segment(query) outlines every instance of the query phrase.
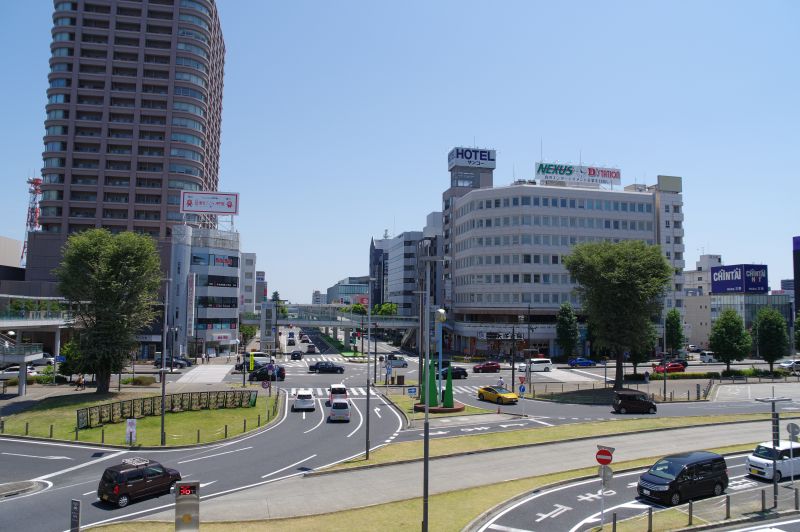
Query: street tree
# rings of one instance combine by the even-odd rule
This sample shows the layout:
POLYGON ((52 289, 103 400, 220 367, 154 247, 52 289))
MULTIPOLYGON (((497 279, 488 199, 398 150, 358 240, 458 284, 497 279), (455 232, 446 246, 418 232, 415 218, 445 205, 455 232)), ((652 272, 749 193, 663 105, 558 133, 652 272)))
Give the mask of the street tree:
POLYGON ((565 302, 560 307, 556 317, 556 341, 560 348, 563 354, 567 359, 573 355, 579 339, 578 321, 573 308, 569 302, 565 302))
POLYGON ((246 347, 249 342, 254 338, 258 330, 256 326, 252 325, 240 325, 240 332, 242 336, 243 347, 247 348, 246 347))
POLYGON ((668 311, 666 315, 665 328, 665 340, 666 346, 670 353, 674 355, 677 350, 683 346, 685 340, 682 322, 681 312, 674 308, 668 311))
POLYGON ((273 291, 273 292, 270 299, 273 302, 279 302, 281 299, 278 291, 273 291))
POLYGON ((642 336, 638 345, 631 346, 629 353, 628 362, 630 362, 634 369, 634 374, 638 373, 638 366, 650 360, 655 343, 657 339, 657 335, 654 324, 651 321, 648 325, 648 330, 642 336))
POLYGON ((772 307, 763 307, 758 313, 753 327, 755 339, 759 356, 769 364, 771 373, 773 369, 774 362, 784 357, 788 351, 789 343, 785 319, 778 310, 772 307))
POLYGON ((593 349, 598 350, 607 349, 616 359, 614 389, 621 389, 623 385, 623 361, 624 353, 641 344, 649 332, 652 319, 660 313, 664 291, 671 279, 672 269, 662 254, 660 247, 632 240, 617 243, 599 242, 578 244, 564 260, 565 267, 578 282, 577 290, 583 300, 583 307, 595 337, 593 349))
POLYGON ((97 393, 108 393, 111 374, 121 371, 130 354, 138 345, 135 335, 154 320, 161 277, 159 256, 152 237, 126 232, 113 235, 105 229, 92 229, 70 236, 63 249, 63 259, 56 271, 60 292, 69 303, 78 325, 77 336, 80 367, 96 375, 97 393))
POLYGON ((727 372, 730 372, 730 365, 732 361, 741 361, 750 353, 752 346, 752 338, 745 328, 742 320, 738 313, 731 309, 724 309, 712 326, 709 341, 709 347, 721 361, 725 363, 727 372))
POLYGON ((391 303, 387 302, 382 304, 373 306, 373 314, 378 315, 387 316, 396 315, 398 307, 396 303, 391 303))

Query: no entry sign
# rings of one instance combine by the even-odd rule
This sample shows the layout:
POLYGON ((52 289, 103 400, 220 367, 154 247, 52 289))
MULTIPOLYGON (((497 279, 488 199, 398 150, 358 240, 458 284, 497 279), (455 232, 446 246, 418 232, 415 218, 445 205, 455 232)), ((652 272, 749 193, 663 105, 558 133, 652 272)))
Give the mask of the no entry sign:
POLYGON ((596 459, 599 464, 603 465, 607 465, 611 463, 613 457, 612 452, 606 449, 599 449, 596 454, 596 459))

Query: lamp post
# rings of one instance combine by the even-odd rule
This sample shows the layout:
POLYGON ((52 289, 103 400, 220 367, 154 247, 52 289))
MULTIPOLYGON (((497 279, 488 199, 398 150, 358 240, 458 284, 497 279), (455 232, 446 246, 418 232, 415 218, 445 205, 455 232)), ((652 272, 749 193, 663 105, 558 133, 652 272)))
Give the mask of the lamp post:
MULTIPOLYGON (((366 390, 367 394, 366 401, 366 428, 365 459, 369 461, 370 441, 370 398, 371 392, 370 387, 369 368, 367 365, 366 378, 366 390)), ((371 295, 373 278, 368 278, 368 297, 367 320, 367 364, 369 363, 370 351, 371 327, 371 295)), ((362 353, 363 351, 363 322, 362 324, 362 353)), ((374 357, 377 358, 377 349, 374 357)))
POLYGON ((780 444, 779 418, 779 414, 776 410, 776 403, 781 402, 790 402, 792 398, 784 397, 774 397, 774 386, 773 389, 773 396, 764 398, 756 398, 756 402, 771 403, 772 433, 773 450, 772 455, 772 469, 773 475, 772 479, 773 487, 773 508, 777 508, 778 502, 777 465, 776 460, 777 450, 780 444))
POLYGON ((438 374, 439 382, 438 391, 440 400, 443 400, 442 385, 443 378, 442 373, 443 370, 442 365, 443 337, 443 332, 442 330, 443 324, 447 319, 447 315, 445 309, 439 308, 436 312, 436 326, 435 332, 437 340, 437 348, 439 352, 439 367, 438 374))
POLYGON ((160 370, 161 384, 161 429, 160 436, 161 446, 165 446, 166 442, 165 425, 165 420, 166 370, 165 366, 166 358, 167 336, 168 331, 167 324, 167 319, 169 303, 169 295, 171 278, 166 278, 166 285, 164 307, 164 313, 162 329, 162 357, 160 370))
POLYGON ((430 262, 426 264, 425 278, 424 309, 425 337, 424 364, 425 372, 424 415, 423 468, 423 509, 422 532, 428 532, 428 510, 429 488, 429 440, 430 436, 429 427, 430 381, 429 375, 427 374, 430 369, 430 334, 429 325, 430 273, 430 262))

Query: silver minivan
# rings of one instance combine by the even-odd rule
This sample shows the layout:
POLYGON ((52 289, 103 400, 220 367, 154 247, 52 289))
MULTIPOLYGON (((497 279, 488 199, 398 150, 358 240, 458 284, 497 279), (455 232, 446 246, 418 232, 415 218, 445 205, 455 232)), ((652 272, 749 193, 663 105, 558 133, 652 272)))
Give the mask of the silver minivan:
POLYGON ((350 422, 350 406, 348 400, 340 399, 334 399, 331 406, 328 418, 330 422, 339 421, 350 422))
POLYGON ((312 389, 298 389, 292 407, 292 411, 307 410, 315 411, 316 404, 312 389))
MULTIPOLYGON (((530 361, 530 372, 551 372, 553 365, 551 359, 547 358, 532 358, 530 361)), ((527 362, 518 363, 517 370, 523 372, 527 371, 527 362)))

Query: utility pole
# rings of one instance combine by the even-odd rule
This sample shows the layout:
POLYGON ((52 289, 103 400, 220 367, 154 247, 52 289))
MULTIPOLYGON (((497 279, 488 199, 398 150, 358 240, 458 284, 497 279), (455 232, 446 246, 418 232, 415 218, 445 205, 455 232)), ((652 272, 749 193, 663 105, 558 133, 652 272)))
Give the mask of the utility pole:
MULTIPOLYGON (((366 378, 367 376, 366 389, 367 393, 366 402, 366 432, 365 455, 365 459, 369 461, 370 441, 370 398, 371 392, 370 388, 369 369, 367 365, 366 378)), ((367 363, 368 365, 370 354, 371 324, 371 300, 372 278, 369 278, 368 283, 369 287, 368 294, 368 300, 367 317, 368 321, 367 332, 368 336, 367 345, 367 363)), ((362 354, 363 352, 363 316, 362 318, 362 354)), ((375 357, 377 357, 377 351, 376 349, 375 357)))
POLYGON ((165 366, 166 358, 167 336, 168 331, 167 324, 167 317, 169 302, 170 278, 166 278, 166 284, 164 306, 164 313, 162 329, 162 357, 160 370, 161 382, 161 435, 160 441, 162 446, 166 445, 165 422, 165 402, 166 370, 165 366))
POLYGON ((511 358, 511 368, 512 372, 511 377, 511 392, 514 393, 515 389, 515 377, 516 345, 516 340, 515 325, 512 325, 512 335, 511 358))

